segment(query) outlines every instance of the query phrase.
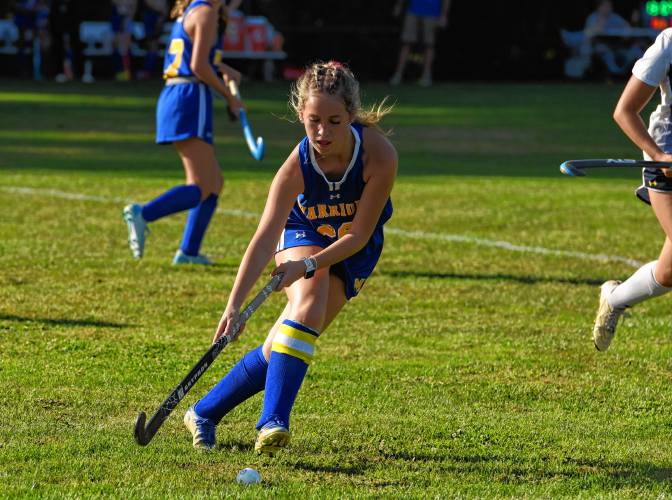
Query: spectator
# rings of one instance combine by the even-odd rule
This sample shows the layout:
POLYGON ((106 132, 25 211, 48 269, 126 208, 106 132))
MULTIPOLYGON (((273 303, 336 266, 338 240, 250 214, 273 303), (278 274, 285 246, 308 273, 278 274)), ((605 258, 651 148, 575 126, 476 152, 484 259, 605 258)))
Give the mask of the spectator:
POLYGON ((18 57, 18 67, 20 76, 26 76, 28 72, 27 53, 27 42, 32 39, 33 65, 33 76, 35 80, 41 80, 42 51, 48 47, 48 6, 44 0, 16 0, 14 8, 14 22, 18 30, 18 39, 17 43, 18 57))
POLYGON ((143 20, 145 35, 144 39, 146 52, 144 62, 143 69, 138 72, 138 78, 144 80, 149 79, 155 73, 158 59, 159 40, 163 32, 163 26, 166 19, 168 7, 166 0, 143 0, 143 20))
POLYGON ((132 36, 133 19, 137 8, 137 0, 112 0, 112 9, 111 24, 114 35, 113 44, 113 63, 117 81, 129 81, 132 77, 130 51, 132 36))
MULTIPOLYGON (((436 27, 445 28, 448 22, 448 11, 452 0, 410 0, 404 19, 401 36, 402 44, 396 70, 390 82, 393 86, 401 83, 412 45, 418 42, 420 32, 422 32, 422 41, 424 48, 423 69, 419 84, 423 86, 432 86, 432 68, 435 50, 436 27)), ((401 13, 404 0, 397 0, 394 9, 394 14, 397 18, 401 13)))
POLYGON ((562 36, 566 45, 573 49, 573 56, 565 63, 565 72, 568 76, 578 78, 583 77, 593 62, 593 58, 597 56, 611 75, 622 75, 626 73, 634 62, 642 53, 642 48, 639 41, 617 36, 609 41, 599 38, 607 34, 612 33, 625 32, 631 28, 630 24, 622 17, 613 11, 613 5, 611 0, 598 0, 596 4, 596 10, 587 17, 583 31, 572 33, 563 31, 562 36))
POLYGON ((83 72, 83 45, 80 39, 79 28, 83 18, 83 10, 87 0, 51 0, 49 12, 49 25, 50 29, 52 62, 57 72, 56 81, 65 82, 81 76, 83 72))

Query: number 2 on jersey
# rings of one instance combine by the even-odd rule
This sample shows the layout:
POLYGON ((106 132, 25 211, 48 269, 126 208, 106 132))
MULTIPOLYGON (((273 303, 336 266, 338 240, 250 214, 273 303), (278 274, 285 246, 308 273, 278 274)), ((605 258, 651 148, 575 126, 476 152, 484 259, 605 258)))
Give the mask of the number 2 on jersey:
POLYGON ((340 225, 337 232, 332 224, 323 224, 318 227, 317 230, 318 233, 331 239, 339 239, 343 237, 347 233, 351 226, 352 222, 345 222, 340 225))
POLYGON ((182 61, 184 49, 184 40, 179 38, 175 38, 171 40, 170 45, 168 49, 169 54, 174 55, 175 57, 170 65, 167 69, 165 73, 165 77, 170 78, 178 76, 178 71, 182 61))

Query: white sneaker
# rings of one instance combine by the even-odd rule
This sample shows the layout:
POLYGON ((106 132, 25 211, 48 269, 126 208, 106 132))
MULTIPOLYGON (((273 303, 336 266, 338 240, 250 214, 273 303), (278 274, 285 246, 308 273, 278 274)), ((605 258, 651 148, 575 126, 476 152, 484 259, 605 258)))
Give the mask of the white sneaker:
POLYGON ((207 255, 201 254, 195 256, 191 256, 186 254, 180 249, 178 249, 174 257, 172 264, 175 265, 189 264, 204 265, 213 265, 213 263, 207 255))
POLYGON ((402 79, 401 75, 396 74, 390 79, 389 84, 393 86, 397 86, 401 84, 402 79))
POLYGON ((268 422, 260 429, 255 442, 255 451, 259 454, 264 454, 273 457, 276 452, 287 446, 290 440, 290 433, 287 427, 283 422, 273 420, 268 422))
POLYGON ((621 282, 614 280, 609 280, 601 285, 601 290, 598 311, 593 330, 593 339, 595 347, 599 351, 606 351, 614 337, 618 321, 626 308, 613 308, 606 299, 621 282))
POLYGON ((142 207, 137 204, 128 204, 123 211, 123 217, 128 229, 128 245, 132 252, 134 258, 139 259, 143 256, 146 235, 149 231, 145 220, 142 215, 142 207))
POLYGON ((216 439, 215 435, 216 429, 216 425, 206 418, 201 417, 197 415, 192 405, 185 414, 183 420, 185 425, 192 435, 192 443, 194 448, 206 450, 212 450, 216 445, 216 439))

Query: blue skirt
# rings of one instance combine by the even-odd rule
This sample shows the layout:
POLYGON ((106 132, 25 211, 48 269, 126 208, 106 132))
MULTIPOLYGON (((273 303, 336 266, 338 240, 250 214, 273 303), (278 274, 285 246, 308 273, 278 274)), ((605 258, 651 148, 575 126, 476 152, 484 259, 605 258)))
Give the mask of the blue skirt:
MULTIPOLYGON (((376 227, 369 241, 360 251, 338 263, 331 266, 330 272, 338 276, 345 283, 345 295, 348 300, 357 295, 367 279, 372 273, 382 253, 384 238, 382 225, 376 227)), ((332 240, 320 234, 310 225, 291 221, 286 224, 275 252, 295 247, 304 246, 316 246, 325 248, 331 244, 332 240)))
POLYGON ((213 112, 212 95, 208 86, 202 83, 192 82, 170 85, 166 85, 163 89, 158 100, 156 116, 156 144, 166 144, 191 138, 198 138, 213 145, 213 112))

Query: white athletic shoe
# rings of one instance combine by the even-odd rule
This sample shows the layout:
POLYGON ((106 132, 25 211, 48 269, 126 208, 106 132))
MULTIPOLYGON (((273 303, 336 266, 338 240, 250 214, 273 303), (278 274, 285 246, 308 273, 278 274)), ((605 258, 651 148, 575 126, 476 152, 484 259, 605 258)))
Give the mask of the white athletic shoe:
POLYGON ((206 418, 200 417, 195 411, 192 405, 185 414, 183 420, 185 425, 192 435, 192 443, 194 448, 208 450, 215 448, 216 444, 216 439, 215 435, 216 429, 216 425, 206 418))
POLYGON ((191 256, 186 254, 180 249, 178 249, 172 263, 174 265, 190 264, 203 265, 209 266, 214 264, 207 255, 201 254, 195 256, 191 256))
POLYGON ((128 204, 123 211, 123 217, 128 229, 128 245, 132 252, 134 258, 139 259, 143 256, 146 235, 149 231, 147 224, 142 215, 142 207, 137 204, 128 204))
POLYGON ((273 457, 276 452, 287 446, 290 440, 290 433, 287 427, 282 421, 272 420, 265 424, 259 431, 255 443, 255 450, 257 454, 262 454, 273 457))
POLYGON ((613 308, 606 299, 621 282, 614 280, 609 280, 602 284, 601 289, 598 311, 593 330, 593 339, 595 347, 598 351, 606 351, 614 337, 618 321, 626 308, 613 308))

